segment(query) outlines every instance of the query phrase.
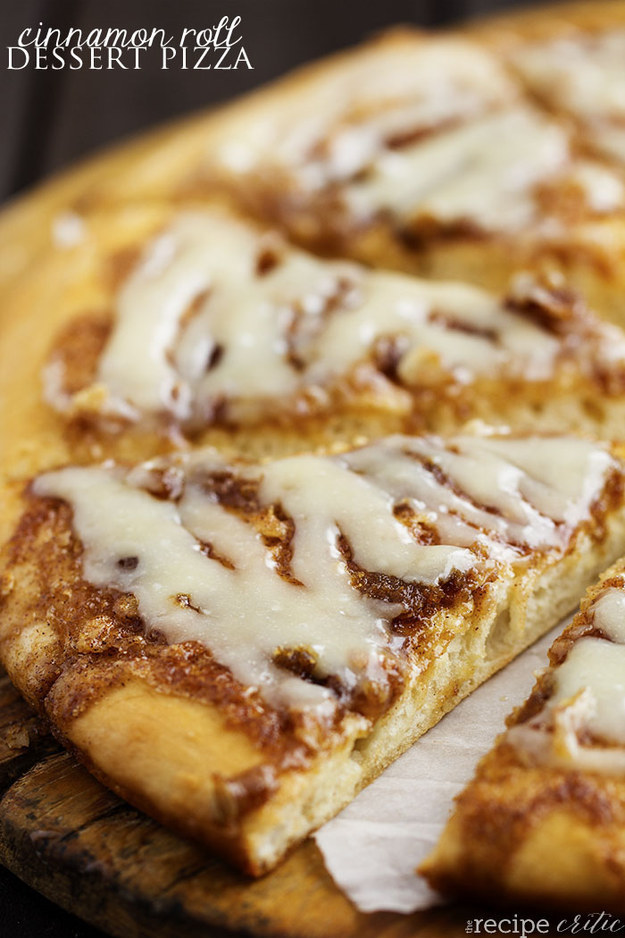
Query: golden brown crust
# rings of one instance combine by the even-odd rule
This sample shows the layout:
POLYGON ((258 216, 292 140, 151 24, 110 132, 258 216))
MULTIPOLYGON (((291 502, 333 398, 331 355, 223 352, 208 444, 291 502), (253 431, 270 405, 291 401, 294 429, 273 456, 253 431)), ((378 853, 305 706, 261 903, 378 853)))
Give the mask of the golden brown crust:
MULTIPOLYGON (((82 547, 72 529, 70 509, 62 502, 27 495, 27 509, 4 553, 0 655, 21 691, 45 714, 57 734, 99 777, 136 804, 180 830, 198 837, 256 874, 273 865, 289 845, 332 814, 445 711, 552 623, 574 601, 579 585, 623 548, 623 476, 617 469, 593 506, 591 519, 582 524, 564 556, 537 553, 521 563, 517 582, 511 588, 488 572, 470 574, 437 587, 421 587, 363 571, 353 563, 348 542, 341 545, 355 585, 369 595, 402 602, 406 611, 393 624, 407 668, 398 672, 391 697, 359 692, 351 697, 334 687, 342 704, 332 727, 298 720, 241 687, 207 650, 192 643, 169 646, 139 618, 133 595, 93 587, 82 578, 82 547), (428 693, 428 680, 436 680, 439 689, 435 701, 428 693), (357 741, 359 758, 354 762, 349 756, 357 741)), ((241 487, 227 473, 204 479, 217 499, 265 532, 282 576, 290 577, 290 525, 275 509, 259 509, 254 486, 241 487)), ((149 483, 159 497, 176 497, 176 486, 167 474, 156 474, 149 483)), ((301 671, 306 662, 285 658, 280 664, 301 671)), ((432 532, 424 528, 423 540, 431 540, 432 532)))
MULTIPOLYGON (((243 825, 256 823, 255 817, 267 802, 280 797, 279 786, 291 787, 293 773, 314 772, 315 764, 334 753, 391 708, 402 691, 402 670, 389 672, 386 693, 372 684, 351 691, 333 678, 330 685, 340 703, 332 724, 321 724, 271 706, 235 680, 229 670, 219 664, 205 647, 193 642, 169 645, 139 617, 135 596, 93 586, 82 578, 82 547, 73 530, 71 511, 65 503, 26 494, 26 511, 3 554, 0 655, 23 693, 47 718, 56 734, 103 779, 133 802, 184 831, 193 833, 257 872, 256 860, 239 845, 243 825), (192 786, 188 779, 195 745, 213 768, 201 785, 202 764, 195 766, 192 786), (167 768, 143 774, 145 760, 163 760, 168 749, 167 768), (230 760, 240 750, 244 755, 242 772, 231 774, 230 760)), ((352 559, 349 544, 344 538, 341 546, 355 586, 365 594, 401 603, 405 611, 391 623, 396 645, 422 672, 453 639, 453 633, 435 613, 439 608, 456 615, 459 608, 480 615, 480 594, 486 594, 493 572, 452 577, 439 587, 417 586, 363 571, 352 559)), ((266 540, 280 575, 291 580, 290 548, 293 527, 276 506, 261 509, 254 486, 222 471, 202 477, 202 484, 223 505, 253 524, 266 540)), ((176 497, 176 489, 166 471, 153 471, 149 487, 159 498, 176 497)), ((280 666, 306 677, 305 662, 290 655, 275 659, 280 666)), ((128 566, 136 558, 124 557, 118 563, 128 566)))
MULTIPOLYGON (((567 768, 535 761, 505 733, 478 765, 475 777, 457 798, 455 809, 434 851, 419 870, 437 890, 455 895, 480 896, 500 902, 519 901, 580 909, 601 906, 621 913, 625 907, 625 783, 622 778, 573 767, 567 768)), ((519 727, 540 714, 553 691, 553 673, 581 637, 604 636, 595 628, 592 603, 609 587, 623 588, 623 560, 608 570, 588 592, 575 619, 554 642, 549 652, 550 668, 540 674, 529 698, 509 716, 508 727, 519 727)), ((595 741, 589 735, 581 737, 585 744, 595 741)))
POLYGON ((530 4, 527 9, 478 18, 462 25, 462 31, 467 32, 476 38, 489 40, 497 50, 522 42, 547 39, 580 31, 591 33, 625 25, 625 2, 621 0, 579 0, 575 2, 564 1, 548 4, 530 4))
POLYGON ((176 214, 170 205, 156 203, 119 212, 98 212, 85 221, 84 240, 70 248, 55 247, 41 257, 37 278, 26 277, 2 307, 7 319, 0 340, 0 400, 8 417, 3 433, 5 457, 0 473, 5 480, 28 478, 40 470, 68 462, 88 462, 108 457, 135 460, 193 443, 213 443, 228 452, 274 453, 339 445, 388 432, 449 431, 474 418, 526 428, 569 429, 618 437, 622 425, 625 379, 615 364, 605 370, 599 359, 592 365, 594 321, 572 296, 553 288, 540 301, 508 299, 515 314, 533 319, 562 343, 552 379, 526 381, 516 376, 476 377, 470 383, 458 380, 434 360, 421 364, 415 385, 407 386, 393 373, 393 349, 380 345, 367 368, 327 386, 325 399, 304 401, 301 395, 277 401, 258 423, 238 426, 218 408, 205 425, 182 434, 180 426, 169 417, 130 424, 123 420, 97 418, 97 386, 92 385, 99 356, 110 330, 119 287, 148 241, 176 214), (88 406, 60 417, 42 402, 43 374, 49 363, 62 367, 64 394, 86 391, 95 401, 92 412, 88 406), (579 370, 578 345, 586 346, 591 367, 579 370))
POLYGON ((456 810, 435 852, 420 869, 434 887, 444 892, 503 903, 513 901, 568 906, 578 911, 599 906, 618 911, 623 911, 623 888, 625 884, 625 786, 622 780, 554 768, 530 767, 520 759, 516 750, 503 742, 480 763, 477 778, 458 800, 456 810))

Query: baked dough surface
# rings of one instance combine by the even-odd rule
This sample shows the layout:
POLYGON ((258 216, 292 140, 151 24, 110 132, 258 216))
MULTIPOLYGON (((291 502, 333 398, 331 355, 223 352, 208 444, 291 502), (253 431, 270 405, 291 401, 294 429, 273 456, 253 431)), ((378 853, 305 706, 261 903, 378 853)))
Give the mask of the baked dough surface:
POLYGON ((530 430, 570 430, 619 439, 625 405, 625 341, 619 331, 599 321, 574 293, 561 286, 522 275, 500 296, 454 283, 435 284, 348 263, 320 260, 290 247, 272 231, 243 221, 219 204, 184 210, 154 203, 93 214, 85 223, 77 244, 52 248, 40 258, 37 277, 25 276, 4 303, 5 324, 0 342, 0 389, 7 418, 4 435, 6 477, 20 479, 64 461, 87 461, 110 457, 137 459, 188 445, 212 443, 229 452, 261 456, 351 443, 391 432, 451 431, 474 419, 530 430), (135 364, 146 345, 152 350, 140 371, 135 364), (219 231, 228 251, 211 242, 219 231), (261 316, 263 336, 253 333, 261 316), (249 352, 248 332, 256 343, 249 352))
MULTIPOLYGON (((41 371, 57 342, 78 321, 96 323, 65 343, 77 391, 89 384, 122 280, 146 243, 161 232, 180 205, 200 211, 213 206, 218 185, 223 212, 245 209, 261 220, 282 225, 298 242, 323 253, 342 254, 372 265, 434 277, 463 279, 499 291, 508 290, 510 274, 526 268, 553 284, 562 273, 608 318, 623 322, 624 221, 618 194, 611 212, 583 209, 557 183, 544 205, 567 229, 547 241, 530 226, 518 238, 504 232, 477 231, 469 225, 424 225, 408 239, 384 216, 365 226, 324 227, 321 203, 278 198, 283 179, 225 172, 215 155, 253 121, 287 117, 320 87, 381 57, 419 56, 432 39, 402 30, 355 51, 313 66, 240 103, 165 130, 99 158, 49 184, 5 211, 0 222, 0 327, 0 406, 3 411, 0 538, 4 542, 0 655, 24 695, 45 714, 63 741, 107 784, 166 823, 209 844, 255 875, 273 866, 289 847, 336 811, 461 698, 543 632, 577 602, 581 589, 625 549, 622 497, 618 485, 559 555, 537 554, 527 568, 475 588, 464 608, 450 606, 448 626, 457 640, 427 663, 427 682, 408 682, 386 711, 368 717, 347 707, 331 730, 304 742, 280 712, 262 704, 254 709, 201 648, 170 645, 146 629, 131 596, 86 582, 81 565, 82 548, 67 505, 23 493, 27 479, 67 463, 92 465, 110 457, 125 465, 153 456, 186 450, 190 442, 177 432, 140 423, 111 434, 87 421, 69 421, 41 402, 41 371)), ((554 808, 542 833, 528 836, 506 890, 546 899, 565 893, 564 879, 586 884, 577 894, 610 904, 622 884, 619 829, 623 800, 619 781, 580 782, 578 807, 554 808), (571 868, 555 867, 547 890, 540 891, 535 860, 547 841, 570 848, 571 868), (599 820, 599 806, 608 803, 615 823, 599 820)), ((572 369, 566 379, 529 388, 525 383, 483 382, 464 395, 464 409, 431 405, 426 426, 453 430, 468 417, 509 420, 524 427, 560 426, 618 436, 620 391, 612 389, 608 407, 604 380, 572 369), (542 422, 542 401, 549 396, 548 424, 542 422)), ((419 429, 400 416, 366 407, 333 420, 258 429, 218 425, 204 428, 191 442, 215 443, 223 452, 264 457, 337 446, 392 430, 419 429)), ((507 20, 508 26, 473 31, 473 41, 496 52, 484 67, 499 75, 515 43, 555 35, 564 19, 590 31, 625 18, 624 3, 569 6, 554 14, 507 20)), ((526 769, 498 758, 486 770, 486 787, 504 780, 508 792, 527 781, 526 769)), ((569 115, 556 114, 551 125, 571 143, 571 162, 580 159, 569 115)), ((541 123, 516 79, 510 78, 509 104, 521 104, 541 123)), ((555 803, 569 777, 555 770, 548 799, 555 803)), ((486 839, 484 866, 500 862, 502 847, 486 839)), ((527 791, 538 795, 542 774, 536 772, 527 791)), ((489 817, 486 799, 476 812, 484 825, 489 817)))
MULTIPOLYGON (((167 614, 160 620, 142 603, 155 582, 149 573, 147 585, 132 579, 133 572, 159 560, 158 550, 169 551, 166 528, 158 527, 116 563, 132 578, 100 577, 98 521, 83 514, 90 503, 42 496, 70 471, 75 479, 118 478, 121 469, 78 468, 44 475, 27 494, 24 514, 3 555, 1 655, 9 674, 31 703, 47 717, 56 733, 101 779, 136 804, 177 829, 199 838, 256 875, 275 865, 289 847, 333 814, 451 707, 557 621, 574 604, 583 585, 625 548, 624 469, 618 459, 595 489, 590 508, 567 506, 584 520, 562 528, 550 546, 520 547, 514 521, 507 535, 477 532, 472 565, 431 587, 419 581, 418 565, 407 581, 354 567, 362 548, 340 540, 355 592, 392 604, 383 670, 350 686, 358 672, 355 662, 327 684, 326 705, 332 704, 332 718, 311 716, 250 687, 211 653, 211 630, 198 642, 191 633, 167 640, 167 614)), ((222 505, 218 530, 235 515, 243 520, 246 539, 257 528, 275 558, 263 577, 290 579, 307 514, 281 517, 278 504, 260 509, 250 491, 250 468, 206 472, 200 465, 200 483, 210 506, 222 505)), ((114 544, 140 539, 139 520, 97 487, 93 494, 110 524, 114 544)), ((180 456, 167 458, 155 483, 153 462, 147 469, 154 515, 178 504, 180 484, 171 485, 167 465, 180 465, 180 456)), ((275 651, 279 667, 304 679, 310 667, 310 651, 281 645, 275 651)), ((193 588, 175 586, 165 587, 178 606, 196 610, 193 588)), ((438 481, 454 501, 457 484, 443 479, 426 461, 416 476, 438 481)), ((539 529, 527 528, 528 542, 554 537, 544 515, 539 529)), ((216 533, 212 565, 230 564, 216 533)), ((433 528, 412 527, 418 543, 431 544, 433 528)), ((442 458, 461 472, 453 446, 474 446, 459 439, 442 458)), ((553 442, 528 439, 520 444, 528 455, 553 442)), ((306 641, 313 648, 325 640, 317 626, 306 641)), ((264 600, 257 594, 248 616, 261 615, 264 600)), ((369 449, 337 459, 366 460, 369 449)), ((317 556, 310 556, 305 564, 314 580, 317 556)), ((606 452, 590 447, 590 464, 606 452)), ((504 453, 514 441, 504 435, 500 449, 504 453)), ((263 478, 270 468, 259 467, 251 478, 263 478)), ((473 518, 473 498, 462 508, 473 518)), ((242 657, 254 659, 251 645, 242 657)), ((185 566, 172 557, 171 568, 185 566)), ((323 499, 317 510, 323 523, 323 499)), ((237 622, 233 600, 232 629, 237 622)))
MULTIPOLYGON (((588 652, 582 643, 607 641, 595 611, 608 593, 622 594, 624 566, 620 560, 588 591, 580 612, 550 649, 550 666, 540 675, 529 699, 508 718, 509 728, 479 765, 475 777, 458 798, 455 809, 433 854, 425 862, 420 870, 435 887, 454 894, 481 895, 490 900, 534 902, 579 909, 603 907, 622 913, 625 876, 623 849, 625 841, 625 787, 622 777, 622 746, 593 733, 580 693, 559 705, 554 702, 559 676, 572 652, 582 656, 588 652)), ((612 676, 608 673, 599 675, 600 684, 611 685, 612 676)), ((592 673, 592 663, 587 662, 587 677, 592 673)))

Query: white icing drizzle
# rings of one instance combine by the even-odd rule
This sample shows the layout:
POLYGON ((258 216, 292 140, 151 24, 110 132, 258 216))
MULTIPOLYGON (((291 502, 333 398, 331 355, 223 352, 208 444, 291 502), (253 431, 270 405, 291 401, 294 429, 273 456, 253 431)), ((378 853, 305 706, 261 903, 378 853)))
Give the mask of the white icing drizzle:
MULTIPOLYGON (((510 439, 487 436, 480 443, 479 451, 473 446, 474 470, 481 486, 478 497, 489 503, 489 497, 501 511, 506 507, 499 501, 503 497, 497 490, 503 483, 487 476, 484 465, 479 465, 480 453, 489 453, 513 464, 517 471, 514 478, 521 494, 533 504, 536 509, 554 520, 574 526, 582 521, 598 491, 602 480, 614 462, 605 449, 593 443, 572 437, 559 437, 555 447, 552 438, 535 438, 530 451, 524 439, 510 439)), ((504 490, 503 499, 508 495, 504 490)))
POLYGON ((552 374, 558 347, 557 340, 523 317, 507 311, 497 299, 484 291, 462 284, 418 281, 396 275, 380 273, 369 276, 361 303, 331 318, 315 343, 313 360, 309 370, 312 379, 322 381, 332 374, 346 374, 355 362, 366 357, 375 341, 385 336, 396 336, 404 340, 405 349, 397 367, 399 377, 409 386, 419 382, 424 354, 431 353, 447 368, 466 380, 509 366, 519 369, 527 380, 539 380, 552 374))
POLYGON ((625 203, 625 190, 622 179, 608 168, 598 163, 585 161, 576 163, 570 176, 571 180, 581 186, 588 206, 598 214, 611 212, 621 209, 625 203))
POLYGON ((279 506, 293 522, 291 573, 300 585, 279 575, 274 557, 252 524, 221 505, 208 484, 211 472, 229 469, 213 449, 146 464, 129 472, 118 467, 66 468, 40 476, 33 485, 36 494, 64 499, 73 509, 73 526, 84 547, 83 574, 91 584, 133 592, 147 626, 159 629, 169 642, 199 641, 246 686, 257 687, 269 702, 324 714, 333 710, 334 693, 283 670, 273 662, 276 650, 307 649, 316 659, 315 674, 320 678, 335 674, 350 689, 367 680, 384 684, 384 659, 395 655, 388 622, 404 610, 401 605, 368 598, 354 586, 340 539, 344 536, 358 568, 428 587, 469 571, 486 573, 499 563, 502 582, 510 582, 513 563, 522 563, 523 548, 564 549, 573 527, 555 524, 562 518, 585 518, 613 463, 604 447, 581 440, 554 438, 507 439, 457 437, 446 443, 437 438, 414 439, 397 436, 343 455, 293 457, 259 466, 241 465, 228 470, 258 484, 259 504, 279 506), (149 495, 151 472, 172 466, 180 477, 182 493, 176 503, 149 495), (416 517, 437 532, 442 543, 419 544, 411 530, 394 515, 397 503, 408 501, 416 517), (434 481, 429 464, 441 466, 454 488, 434 481), (563 509, 563 498, 576 507, 563 509), (210 543, 211 557, 202 547, 210 543))
POLYGON ((554 445, 554 438, 533 438, 531 450, 526 439, 467 436, 453 437, 453 446, 432 446, 430 438, 417 438, 395 445, 362 448, 345 457, 355 471, 365 471, 396 498, 408 499, 417 510, 433 505, 437 508, 436 525, 442 535, 458 544, 475 542, 476 529, 483 531, 478 539, 486 542, 493 551, 495 541, 534 548, 564 546, 572 528, 584 518, 613 461, 608 452, 587 441, 563 437, 554 445), (440 482, 432 472, 414 472, 415 457, 440 468, 454 488, 440 482), (470 501, 460 492, 470 494, 470 501))
POLYGON ((556 672, 556 688, 552 703, 553 707, 570 699, 581 690, 587 690, 592 698, 592 711, 587 715, 586 727, 592 734, 609 742, 625 745, 625 646, 598 638, 580 638, 572 647, 565 661, 556 672))
POLYGON ((369 164, 389 137, 413 129, 428 129, 467 118, 515 101, 518 89, 496 59, 476 44, 456 38, 406 38, 398 42, 370 46, 315 76, 277 102, 273 101, 270 113, 264 110, 257 115, 246 113, 243 120, 237 121, 218 151, 217 159, 232 172, 248 172, 269 162, 295 173, 302 184, 313 188, 354 175, 369 164), (322 155, 311 155, 321 140, 324 144, 322 155))
MULTIPOLYGON (((63 370, 58 358, 51 361, 44 374, 47 398, 59 410, 83 410, 135 420, 147 415, 171 414, 179 421, 202 425, 211 422, 216 406, 224 406, 230 418, 254 421, 274 410, 304 406, 301 394, 323 401, 324 388, 349 377, 366 362, 370 381, 377 377, 376 392, 382 401, 387 384, 373 364, 378 342, 392 340, 397 351, 397 375, 406 389, 428 381, 428 371, 463 383, 500 373, 533 381, 551 378, 567 346, 563 340, 479 288, 458 284, 421 281, 397 274, 371 272, 350 263, 323 261, 293 249, 243 223, 216 211, 179 214, 168 229, 151 243, 118 295, 114 328, 100 358, 96 383, 71 397, 63 392, 63 370), (267 271, 259 270, 259 258, 269 257, 267 271)), ((625 359, 625 341, 598 323, 583 355, 575 349, 576 367, 587 368, 600 358, 625 359)))
POLYGON ((593 624, 604 636, 582 636, 572 645, 565 660, 554 671, 554 689, 543 712, 524 724, 514 727, 508 734, 511 741, 530 752, 535 759, 557 765, 613 774, 625 774, 625 580, 618 586, 611 586, 601 591, 587 611, 593 624), (603 745, 581 743, 579 736, 588 732, 603 745))
POLYGON ((518 230, 534 221, 538 209, 531 192, 538 182, 548 180, 566 167, 569 156, 568 137, 561 127, 522 105, 440 132, 397 151, 388 151, 379 156, 364 180, 351 182, 344 197, 356 215, 370 216, 383 209, 406 221, 415 216, 430 216, 445 223, 467 220, 486 230, 518 230))
MULTIPOLYGON (((281 504, 289 515, 298 520, 295 536, 294 572, 297 577, 306 577, 310 557, 319 554, 318 545, 328 538, 328 516, 332 518, 337 533, 341 530, 353 548, 355 561, 366 570, 389 574, 409 582, 434 583, 448 578, 454 570, 465 572, 474 564, 475 558, 469 551, 442 545, 417 546, 407 528, 393 517, 393 499, 376 484, 377 480, 353 473, 348 459, 299 456, 289 459, 279 460, 265 467, 260 491, 264 501, 281 504)), ((380 448, 379 452, 393 457, 393 449, 380 448)))
POLYGON ((609 156, 625 161, 625 129, 622 124, 625 119, 625 30, 614 28, 607 32, 594 34, 574 33, 558 39, 524 45, 515 51, 512 61, 531 88, 551 103, 564 109, 587 125, 590 132, 590 142, 595 148, 609 156))
POLYGON ((66 211, 55 216, 52 221, 52 241, 54 245, 60 249, 71 249, 85 240, 86 234, 86 227, 85 220, 79 215, 74 212, 66 211))
MULTIPOLYGON (((405 225, 424 219, 446 225, 465 225, 485 231, 516 234, 528 230, 544 238, 562 234, 566 220, 558 216, 558 197, 547 204, 537 189, 543 184, 552 189, 577 181, 581 190, 580 205, 594 214, 623 209, 625 197, 621 178, 603 165, 579 160, 573 153, 569 127, 549 117, 521 98, 518 88, 495 59, 467 43, 430 40, 405 43, 393 58, 386 49, 367 48, 349 64, 330 67, 327 74, 318 73, 284 102, 227 124, 216 160, 226 175, 251 174, 250 185, 264 185, 296 223, 301 206, 315 208, 323 226, 324 193, 328 191, 334 215, 340 204, 346 224, 367 222, 381 214, 405 225), (375 68, 377 56, 386 56, 385 70, 375 68), (379 90, 371 76, 381 77, 379 90)), ((624 100, 616 72, 622 73, 625 53, 618 41, 610 45, 604 87, 600 82, 602 48, 591 53, 590 78, 578 81, 591 102, 598 97, 624 100)), ((524 51, 528 71, 545 69, 544 83, 562 72, 557 54, 552 64, 551 48, 524 51)), ((604 144, 615 150, 624 146, 622 127, 594 121, 593 127, 613 142, 604 144)))
POLYGON ((100 361, 98 378, 114 397, 127 401, 146 413, 167 409, 182 419, 192 415, 192 383, 202 380, 210 389, 212 376, 203 377, 209 357, 218 343, 227 340, 226 353, 218 368, 222 379, 220 392, 228 388, 235 373, 239 393, 254 395, 266 389, 287 392, 293 388, 295 376, 284 360, 284 317, 289 315, 288 307, 295 297, 321 291, 329 275, 321 266, 297 257, 288 278, 280 277, 270 304, 261 281, 257 290, 250 290, 257 253, 263 245, 251 229, 235 222, 228 224, 222 215, 188 215, 182 217, 170 230, 149 245, 144 260, 127 281, 118 298, 116 327, 100 361), (200 307, 180 336, 182 317, 199 297, 200 307), (291 278, 299 278, 301 293, 293 295, 291 278), (210 316, 210 329, 206 328, 206 316, 210 316))
POLYGON ((594 624, 614 642, 625 645, 625 590, 612 587, 603 591, 592 605, 594 624))
POLYGON ((574 644, 563 663, 555 673, 556 683, 552 703, 555 707, 583 690, 588 692, 592 701, 592 708, 586 720, 586 728, 594 735, 609 742, 625 745, 625 591, 612 587, 601 593, 592 605, 591 612, 594 626, 604 632, 608 639, 597 637, 583 637, 574 644))

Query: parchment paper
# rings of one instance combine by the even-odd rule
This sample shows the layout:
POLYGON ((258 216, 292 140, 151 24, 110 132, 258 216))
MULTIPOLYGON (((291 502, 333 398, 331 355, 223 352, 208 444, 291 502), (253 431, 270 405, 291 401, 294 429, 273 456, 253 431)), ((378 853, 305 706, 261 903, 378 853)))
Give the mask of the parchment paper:
POLYGON ((390 910, 406 913, 431 907, 441 901, 415 873, 415 868, 433 847, 452 809, 453 799, 473 774, 476 764, 502 730, 508 713, 525 699, 534 683, 534 672, 547 664, 547 649, 565 625, 561 624, 460 704, 367 788, 340 814, 319 830, 315 837, 332 878, 362 912, 390 910))

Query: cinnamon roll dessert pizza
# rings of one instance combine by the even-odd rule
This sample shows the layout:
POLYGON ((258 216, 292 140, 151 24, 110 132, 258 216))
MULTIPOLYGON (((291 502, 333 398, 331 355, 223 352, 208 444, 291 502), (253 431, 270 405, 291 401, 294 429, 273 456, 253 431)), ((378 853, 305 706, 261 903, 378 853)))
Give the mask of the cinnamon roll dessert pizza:
MULTIPOLYGON (((586 17, 567 7, 529 27, 523 17, 438 36, 401 29, 309 68, 251 97, 103 159, 25 201, 0 221, 0 297, 1 499, 0 658, 23 695, 94 774, 134 804, 257 876, 273 868, 291 847, 331 816, 460 700, 574 608, 588 585, 625 553, 625 333, 625 173, 619 140, 625 82, 620 55, 625 4, 613 3, 586 17)), ((436 885, 486 892, 494 880, 512 897, 567 898, 565 871, 539 881, 544 837, 577 838, 570 866, 607 902, 622 873, 613 858, 620 820, 620 731, 609 711, 619 692, 597 684, 595 664, 612 679, 618 664, 618 570, 587 600, 580 617, 554 648, 552 666, 470 788, 427 873, 436 885), (505 820, 500 832, 477 843, 471 832, 492 818, 505 820), (524 821, 514 814, 527 781, 524 821)))
POLYGON ((260 464, 228 461, 212 447, 135 464, 71 465, 37 475, 25 491, 23 514, 3 554, 1 655, 12 679, 63 740, 107 784, 158 819, 205 842, 254 875, 272 868, 292 845, 332 815, 459 700, 551 626, 576 603, 580 590, 625 549, 625 463, 607 446, 567 436, 487 435, 393 437, 335 455, 286 457, 260 464))

